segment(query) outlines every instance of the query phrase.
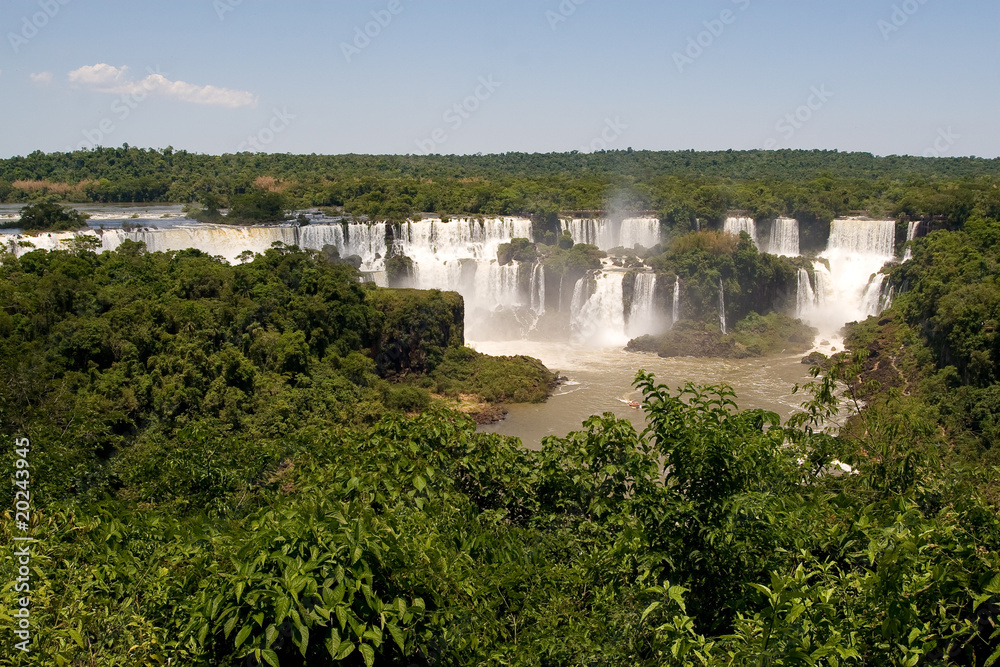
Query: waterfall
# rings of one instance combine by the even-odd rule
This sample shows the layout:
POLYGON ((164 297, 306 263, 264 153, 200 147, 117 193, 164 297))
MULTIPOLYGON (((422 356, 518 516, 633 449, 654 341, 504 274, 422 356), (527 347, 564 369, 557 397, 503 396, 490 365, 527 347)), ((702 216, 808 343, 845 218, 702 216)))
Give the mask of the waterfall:
POLYGON ((656 280, 655 273, 636 273, 634 287, 628 315, 626 330, 627 335, 632 338, 647 334, 657 333, 657 320, 654 297, 656 280))
POLYGON ((569 232, 575 243, 588 243, 606 251, 619 246, 631 249, 637 244, 647 248, 653 247, 660 242, 660 223, 656 217, 634 217, 624 219, 619 222, 608 219, 576 219, 560 221, 560 230, 569 232))
POLYGON ((580 342, 601 346, 620 346, 625 344, 629 338, 625 331, 623 292, 623 283, 624 273, 617 271, 612 272, 598 272, 595 276, 581 278, 574 288, 573 306, 571 312, 571 329, 574 339, 580 342), (594 290, 588 294, 588 281, 593 281, 594 290))
POLYGON ((530 285, 529 291, 530 295, 530 309, 538 316, 545 314, 545 283, 544 266, 540 263, 536 263, 532 269, 530 285))
POLYGON ((888 303, 881 295, 883 275, 878 273, 883 266, 894 259, 895 222, 890 220, 841 219, 833 221, 827 249, 820 256, 824 261, 814 261, 814 307, 805 307, 800 313, 803 320, 818 329, 823 338, 835 338, 845 323, 864 319, 870 315, 877 315, 888 303))
POLYGON ((802 318, 816 306, 817 298, 811 283, 809 272, 804 268, 798 269, 797 284, 797 300, 796 317, 802 318))
POLYGON ((476 277, 476 289, 477 297, 480 306, 492 310, 498 307, 508 308, 523 305, 519 282, 520 264, 515 261, 505 265, 500 265, 495 261, 488 264, 485 271, 481 271, 477 266, 476 277))
MULTIPOLYGON (((118 228, 82 232, 100 238, 102 250, 114 250, 125 240, 145 243, 149 251, 173 251, 194 248, 236 264, 242 252, 264 253, 276 242, 316 250, 328 245, 336 247, 342 257, 356 255, 361 258, 361 271, 384 283, 385 260, 390 251, 386 238, 392 238, 392 250, 405 255, 413 261, 413 286, 422 289, 458 290, 466 300, 467 314, 477 310, 529 306, 532 295, 520 287, 518 263, 500 267, 496 260, 498 247, 514 238, 532 238, 531 220, 506 217, 482 219, 464 218, 445 222, 437 218, 394 224, 328 221, 315 221, 301 227, 289 224, 261 226, 236 226, 181 222, 162 227, 125 231, 118 228)), ((29 238, 36 248, 59 249, 62 241, 72 238, 74 233, 53 233, 29 238)), ((538 283, 539 292, 545 288, 538 283)))
POLYGON ((680 314, 680 288, 679 275, 675 279, 672 301, 671 326, 678 321, 680 314))
POLYGON ((757 234, 756 223, 752 218, 744 217, 728 217, 724 224, 724 231, 737 236, 742 232, 746 232, 757 246, 757 234))
POLYGON ((832 221, 830 236, 828 243, 827 252, 851 253, 868 256, 879 257, 893 257, 895 240, 895 222, 890 220, 840 219, 832 221))
POLYGON ((636 244, 646 248, 651 248, 660 242, 660 223, 658 219, 653 217, 641 217, 639 218, 626 218, 621 223, 618 245, 631 250, 636 244))
POLYGON ((478 308, 492 311, 499 307, 513 307, 525 305, 519 286, 520 267, 516 262, 503 267, 498 265, 496 259, 499 246, 516 238, 531 238, 531 221, 523 218, 491 218, 483 220, 464 218, 445 222, 437 218, 391 225, 394 248, 414 262, 415 287, 422 289, 433 288, 458 291, 466 300, 467 314, 478 308))
POLYGON ((604 219, 574 219, 561 221, 561 231, 569 231, 574 243, 584 243, 598 246, 601 250, 607 250, 615 246, 616 239, 609 220, 604 219))
POLYGON ((796 256, 800 255, 799 240, 799 224, 797 220, 789 218, 778 218, 772 223, 766 252, 773 255, 796 256))
POLYGON ((321 250, 326 244, 337 247, 341 257, 356 255, 362 258, 362 270, 371 271, 379 270, 380 262, 387 254, 385 223, 353 223, 312 224, 299 228, 299 245, 304 248, 321 250))
POLYGON ((575 331, 577 322, 584 305, 590 296, 588 292, 588 275, 575 281, 570 308, 571 318, 570 316, 571 328, 575 331))
POLYGON ((912 242, 916 237, 920 225, 920 221, 910 221, 908 224, 907 238, 906 239, 907 243, 903 259, 904 262, 912 259, 912 242))
POLYGON ((190 248, 194 248, 214 256, 220 256, 233 265, 237 263, 239 255, 244 252, 263 253, 277 242, 289 245, 298 245, 298 228, 291 226, 249 227, 190 223, 161 228, 124 231, 120 228, 104 230, 98 234, 102 242, 101 250, 114 250, 125 240, 144 243, 149 251, 177 251, 190 248))
POLYGON ((723 335, 727 334, 725 308, 724 291, 721 276, 719 279, 719 312, 720 328, 723 335))
POLYGON ((884 281, 886 276, 882 273, 878 273, 873 276, 870 283, 866 287, 862 299, 862 313, 866 316, 872 316, 880 314, 883 310, 889 306, 891 302, 891 291, 883 292, 884 281))

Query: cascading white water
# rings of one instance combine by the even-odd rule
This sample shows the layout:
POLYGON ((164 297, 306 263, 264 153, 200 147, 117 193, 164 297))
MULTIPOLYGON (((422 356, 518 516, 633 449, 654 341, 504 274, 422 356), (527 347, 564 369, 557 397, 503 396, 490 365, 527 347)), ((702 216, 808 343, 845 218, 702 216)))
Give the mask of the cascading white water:
POLYGON ((486 271, 482 271, 477 267, 477 277, 476 292, 481 303, 484 301, 494 307, 514 307, 522 304, 522 297, 519 287, 520 264, 515 261, 505 265, 500 265, 494 261, 485 266, 486 271), (481 273, 484 279, 480 280, 481 273))
POLYGON ((618 346, 626 344, 629 338, 625 331, 623 292, 623 283, 624 273, 617 271, 600 271, 595 276, 581 278, 575 286, 571 316, 571 331, 575 341, 598 346, 618 346), (594 280, 594 288, 592 293, 588 294, 587 284, 589 280, 594 280))
POLYGON ((796 317, 802 317, 816 306, 816 294, 811 284, 809 272, 804 268, 798 269, 797 284, 797 302, 796 317))
POLYGON ((725 335, 727 333, 725 307, 724 291, 722 280, 720 276, 719 281, 719 316, 721 333, 725 335))
POLYGON ((631 249, 637 244, 647 248, 653 247, 660 242, 660 221, 654 217, 632 217, 617 221, 606 219, 582 219, 562 220, 560 224, 561 230, 569 232, 575 243, 584 243, 595 245, 604 251, 620 246, 631 249))
POLYGON ((647 248, 651 248, 660 242, 660 223, 658 219, 653 217, 625 218, 621 224, 618 245, 630 249, 637 245, 647 248))
POLYGON ((530 309, 538 316, 544 315, 545 311, 545 279, 544 266, 540 263, 536 263, 532 269, 530 288, 530 309))
POLYGON ((737 236, 742 232, 746 232, 757 246, 757 234, 756 223, 754 219, 747 217, 728 217, 724 224, 724 231, 737 236))
MULTIPOLYGON (((436 218, 391 225, 394 251, 407 255, 413 262, 413 286, 424 289, 433 288, 459 291, 466 299, 467 311, 525 305, 517 281, 518 265, 499 267, 496 259, 498 246, 515 238, 532 238, 531 221, 523 218, 495 218, 480 220, 465 218, 444 222, 436 218)), ((145 243, 149 251, 172 251, 194 248, 236 264, 242 252, 264 253, 276 242, 317 250, 329 245, 336 247, 342 257, 356 255, 362 258, 361 269, 384 281, 385 260, 388 254, 386 223, 313 222, 309 225, 237 226, 192 223, 177 223, 167 227, 126 231, 121 229, 89 230, 85 233, 100 237, 102 250, 115 250, 125 239, 145 243)), ((60 249, 62 241, 72 238, 74 233, 55 233, 29 237, 35 248, 60 249)), ((14 246, 17 254, 32 249, 14 246)))
POLYGON ((609 220, 605 219, 573 219, 561 221, 561 231, 569 231, 574 242, 595 245, 604 251, 615 247, 616 236, 609 220))
POLYGON ((244 252, 263 253, 277 241, 291 246, 299 243, 297 228, 290 226, 251 227, 199 224, 192 223, 163 228, 126 231, 119 229, 97 230, 102 242, 102 250, 114 250, 125 240, 144 243, 149 251, 175 251, 194 248, 214 256, 220 256, 232 263, 236 263, 240 254, 244 252))
POLYGON ((814 262, 815 300, 811 308, 806 306, 799 314, 802 319, 819 330, 823 338, 834 338, 845 323, 864 319, 870 315, 877 314, 885 307, 886 301, 881 295, 882 277, 872 277, 888 262, 893 261, 895 222, 891 220, 840 219, 832 222, 827 250, 819 256, 827 262, 814 262))
POLYGON ((912 250, 911 243, 916 237, 920 225, 920 221, 910 221, 908 224, 907 239, 906 237, 907 245, 904 254, 903 260, 904 262, 912 259, 912 250))
POLYGON ((497 263, 497 250, 501 244, 508 243, 514 238, 531 238, 531 221, 523 218, 493 218, 484 220, 460 219, 444 222, 438 219, 430 219, 393 225, 394 249, 412 259, 414 265, 415 287, 422 289, 433 288, 458 291, 466 300, 467 313, 479 307, 491 311, 497 308, 526 305, 517 284, 519 267, 516 262, 501 268, 497 263))
POLYGON ((800 255, 799 234, 799 224, 797 220, 789 218, 778 218, 772 222, 768 243, 765 252, 775 255, 796 256, 800 255))
POLYGON ((298 229, 300 247, 311 249, 321 249, 326 245, 336 246, 342 258, 355 255, 362 257, 362 271, 378 271, 385 265, 381 261, 387 256, 386 235, 386 223, 374 223, 370 224, 353 222, 342 224, 311 224, 298 229))
MULTIPOLYGON (((264 252, 276 242, 319 250, 326 245, 336 246, 342 257, 356 255, 362 258, 362 268, 377 284, 386 285, 385 260, 390 251, 385 238, 391 239, 392 251, 404 253, 414 261, 413 286, 455 290, 464 295, 470 322, 502 323, 502 319, 476 319, 502 308, 529 314, 514 318, 526 333, 546 310, 545 271, 541 265, 497 264, 497 246, 518 237, 531 239, 531 221, 519 218, 459 219, 449 222, 433 219, 399 224, 340 222, 315 217, 308 226, 287 225, 244 227, 172 221, 159 228, 124 231, 120 229, 90 230, 86 233, 100 237, 102 249, 114 250, 126 239, 143 242, 151 250, 178 250, 193 247, 235 263, 243 251, 264 252)), ((893 298, 881 276, 869 280, 893 254, 895 230, 893 221, 837 220, 832 224, 829 246, 812 272, 799 271, 798 314, 829 336, 846 322, 882 311, 893 298)), ((635 333, 656 283, 652 274, 638 274, 627 320, 621 306, 621 271, 610 270, 589 279, 595 290, 583 293, 579 302, 570 303, 574 290, 563 289, 551 299, 550 307, 570 313, 576 330, 612 331, 603 341, 617 344, 635 333)), ((659 222, 654 218, 639 218, 619 222, 605 220, 571 221, 567 227, 599 245, 609 246, 638 243, 649 246, 659 242, 659 222)), ((767 233, 768 250, 792 252, 798 225, 792 219, 778 219, 767 233)), ((22 238, 41 248, 57 249, 72 233, 56 233, 22 238)), ((675 277, 670 315, 672 324, 681 318, 680 281, 675 277)), ((724 292, 720 284, 720 326, 726 328, 724 292)), ((16 245, 18 239, 9 240, 16 255, 29 250, 16 245)), ((918 223, 912 223, 907 235, 915 237, 918 223)), ((749 231, 751 219, 740 223, 749 231)))
POLYGON ((675 281, 672 299, 671 326, 678 321, 680 314, 680 287, 679 276, 675 277, 675 281))
POLYGON ((886 257, 891 258, 894 254, 895 232, 895 222, 891 220, 840 219, 832 221, 827 253, 835 252, 869 256, 886 257))
POLYGON ((867 316, 877 315, 890 306, 892 297, 891 292, 883 292, 884 280, 886 276, 880 273, 876 273, 873 277, 871 281, 865 289, 862 299, 862 312, 867 316))
POLYGON ((656 333, 658 322, 654 299, 656 280, 655 273, 636 273, 635 280, 626 328, 627 335, 632 338, 647 334, 656 333))

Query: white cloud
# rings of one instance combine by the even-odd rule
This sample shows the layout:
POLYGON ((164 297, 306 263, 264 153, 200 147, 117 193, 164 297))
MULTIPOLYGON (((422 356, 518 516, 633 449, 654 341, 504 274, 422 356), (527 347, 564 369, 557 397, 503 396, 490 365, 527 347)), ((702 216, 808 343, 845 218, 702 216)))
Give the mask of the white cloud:
POLYGON ((29 76, 34 83, 44 85, 49 84, 52 80, 52 73, 48 71, 41 72, 35 73, 30 73, 29 76))
POLYGON ((120 83, 125 80, 126 67, 117 68, 105 63, 101 63, 94 65, 81 67, 69 73, 68 77, 71 84, 92 86, 100 90, 120 83))
POLYGON ((131 95, 143 95, 152 94, 180 100, 185 102, 233 108, 256 105, 256 98, 251 92, 206 85, 200 86, 182 81, 173 81, 158 73, 151 72, 147 77, 138 81, 132 80, 127 74, 127 67, 117 67, 104 63, 86 66, 70 72, 68 77, 71 84, 88 87, 101 92, 131 95))

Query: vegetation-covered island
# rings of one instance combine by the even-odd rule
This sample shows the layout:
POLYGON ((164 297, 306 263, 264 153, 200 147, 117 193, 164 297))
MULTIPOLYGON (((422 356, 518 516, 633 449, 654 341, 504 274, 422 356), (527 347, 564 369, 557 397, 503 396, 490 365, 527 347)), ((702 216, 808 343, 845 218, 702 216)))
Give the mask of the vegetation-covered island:
MULTIPOLYGON (((589 155, 431 157, 203 155, 122 148, 0 160, 0 197, 7 201, 168 201, 239 210, 238 197, 256 189, 287 197, 281 211, 321 205, 368 221, 402 219, 417 212, 529 215, 537 244, 510 243, 509 258, 542 252, 552 269, 585 272, 601 252, 586 243, 563 243, 553 223, 562 211, 603 208, 614 193, 628 192, 635 210, 654 210, 665 231, 661 248, 643 250, 645 263, 709 293, 723 280, 732 299, 732 350, 767 352, 771 329, 798 341, 802 328, 780 314, 789 295, 776 287, 803 266, 758 252, 747 239, 717 230, 727 211, 737 208, 758 220, 793 214, 801 222, 806 250, 834 217, 860 211, 923 224, 909 260, 887 267, 884 280, 896 295, 887 311, 848 328, 848 352, 832 359, 802 393, 803 410, 785 422, 763 409, 741 410, 727 386, 669 388, 644 372, 635 378, 649 426, 642 433, 610 413, 591 417, 574 434, 546 438, 540 451, 525 450, 517 439, 477 432, 475 421, 450 405, 542 400, 553 375, 532 358, 488 358, 464 347, 463 300, 452 292, 379 288, 359 281, 355 267, 327 253, 280 245, 234 266, 198 251, 154 252, 134 241, 101 253, 86 237, 60 250, 0 253, 0 458, 10 498, 30 489, 31 591, 19 591, 16 549, 4 549, 3 625, 12 627, 19 597, 31 594, 31 625, 39 631, 26 665, 989 665, 1000 656, 1000 525, 996 443, 1000 405, 1000 160, 888 158, 830 152, 612 153, 589 155)), ((716 302, 706 296, 676 333, 704 331, 716 302)), ((22 535, 9 504, 0 531, 5 545, 22 535)))

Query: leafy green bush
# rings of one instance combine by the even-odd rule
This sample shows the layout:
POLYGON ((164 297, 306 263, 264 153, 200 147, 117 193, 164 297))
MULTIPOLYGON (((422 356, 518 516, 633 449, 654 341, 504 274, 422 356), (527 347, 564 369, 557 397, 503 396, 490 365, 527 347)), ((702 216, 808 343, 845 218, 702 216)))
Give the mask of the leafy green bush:
POLYGON ((88 227, 85 222, 89 216, 81 213, 70 207, 64 207, 50 201, 27 205, 21 209, 19 220, 4 223, 0 228, 18 228, 26 232, 45 231, 49 232, 66 231, 74 231, 88 227))
POLYGON ((390 390, 388 398, 386 402, 387 407, 400 410, 404 412, 417 412, 427 408, 430 404, 430 395, 425 389, 409 386, 400 386, 390 390))
POLYGON ((263 190, 255 190, 244 194, 235 196, 231 199, 231 206, 225 217, 225 222, 236 223, 253 223, 282 221, 286 219, 287 203, 284 194, 263 190))

